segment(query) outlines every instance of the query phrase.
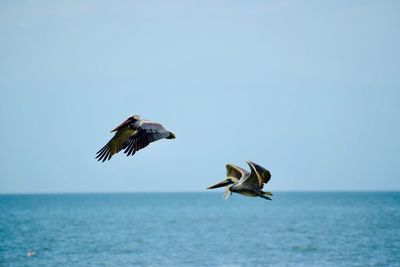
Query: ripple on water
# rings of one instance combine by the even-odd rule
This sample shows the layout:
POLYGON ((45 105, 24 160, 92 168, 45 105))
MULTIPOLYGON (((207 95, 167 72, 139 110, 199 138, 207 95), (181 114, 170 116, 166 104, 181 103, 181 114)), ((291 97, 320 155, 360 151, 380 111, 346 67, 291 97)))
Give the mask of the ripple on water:
POLYGON ((266 202, 261 199, 234 197, 225 202, 218 194, 170 194, 49 195, 0 196, 0 266, 14 266, 195 266, 400 266, 400 193, 368 193, 368 197, 362 193, 276 193, 273 202, 266 202), (29 251, 35 251, 35 256, 26 256, 29 251))

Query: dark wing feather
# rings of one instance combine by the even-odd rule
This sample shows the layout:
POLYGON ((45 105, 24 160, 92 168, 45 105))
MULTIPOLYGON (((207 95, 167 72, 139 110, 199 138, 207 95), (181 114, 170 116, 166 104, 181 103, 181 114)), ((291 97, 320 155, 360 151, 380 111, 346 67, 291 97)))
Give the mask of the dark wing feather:
POLYGON ((138 127, 135 133, 129 139, 126 144, 124 152, 127 156, 134 155, 138 151, 146 147, 152 142, 168 137, 169 133, 161 124, 147 121, 143 121, 142 125, 138 127))
POLYGON ((226 164, 226 168, 227 172, 226 176, 229 177, 233 177, 239 180, 248 176, 249 174, 247 171, 235 165, 231 164, 226 164))
POLYGON ((262 190, 264 184, 268 183, 271 178, 271 174, 268 170, 261 166, 253 162, 250 163, 254 166, 254 167, 259 177, 259 185, 262 190))
POLYGON ((118 130, 112 139, 101 149, 97 152, 96 160, 97 159, 103 162, 110 159, 113 155, 126 147, 126 143, 129 141, 129 137, 131 137, 134 132, 134 131, 129 128, 130 127, 125 127, 125 128, 118 130))
POLYGON ((240 180, 240 182, 254 188, 254 189, 261 190, 263 184, 262 183, 262 178, 258 173, 254 165, 251 161, 246 161, 246 162, 249 166, 251 171, 250 175, 247 176, 240 180))
POLYGON ((265 183, 265 184, 269 182, 271 178, 271 173, 267 170, 266 170, 262 173, 263 179, 263 183, 265 183))

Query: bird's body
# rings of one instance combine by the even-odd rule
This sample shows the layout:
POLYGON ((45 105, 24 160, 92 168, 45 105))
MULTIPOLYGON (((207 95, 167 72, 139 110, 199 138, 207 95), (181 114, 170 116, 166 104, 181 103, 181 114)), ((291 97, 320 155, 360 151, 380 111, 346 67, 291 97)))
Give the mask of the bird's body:
POLYGON ((270 172, 264 168, 250 161, 247 161, 251 171, 250 173, 243 169, 234 165, 230 164, 226 164, 227 172, 227 179, 207 188, 210 189, 226 186, 224 197, 228 197, 231 193, 236 193, 247 196, 255 197, 259 197, 270 200, 269 196, 272 196, 272 193, 262 191, 263 185, 269 181, 271 177, 270 172))
POLYGON ((139 150, 149 145, 150 143, 164 138, 169 139, 174 139, 175 135, 171 132, 167 131, 161 124, 145 120, 140 120, 139 115, 133 115, 126 120, 110 132, 116 132, 113 138, 101 149, 97 153, 96 158, 100 161, 110 160, 112 156, 122 150, 128 155, 126 156, 134 155, 139 150))

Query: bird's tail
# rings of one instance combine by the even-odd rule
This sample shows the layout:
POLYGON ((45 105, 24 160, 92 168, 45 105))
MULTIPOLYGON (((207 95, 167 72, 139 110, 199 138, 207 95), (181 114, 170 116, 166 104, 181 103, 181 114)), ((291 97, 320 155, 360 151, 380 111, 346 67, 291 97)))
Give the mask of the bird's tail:
POLYGON ((169 136, 165 138, 168 139, 175 139, 176 137, 174 133, 171 132, 167 132, 169 133, 169 136))
POLYGON ((267 192, 261 191, 261 194, 259 195, 260 197, 265 199, 268 200, 273 200, 268 196, 272 196, 272 193, 271 192, 267 192))

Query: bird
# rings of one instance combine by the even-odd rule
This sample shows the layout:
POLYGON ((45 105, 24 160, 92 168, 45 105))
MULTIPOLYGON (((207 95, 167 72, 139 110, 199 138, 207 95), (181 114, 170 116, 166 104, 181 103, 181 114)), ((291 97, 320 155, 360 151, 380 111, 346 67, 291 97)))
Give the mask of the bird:
POLYGON ((138 151, 146 147, 152 142, 162 139, 175 139, 175 134, 165 129, 161 124, 147 120, 141 120, 139 115, 132 115, 110 132, 115 134, 104 147, 99 150, 96 154, 96 159, 103 162, 111 159, 112 156, 122 150, 128 156, 134 155, 138 151))
POLYGON ((236 193, 247 196, 255 197, 259 197, 263 198, 267 200, 272 200, 269 196, 274 195, 270 192, 266 192, 262 191, 264 184, 268 183, 271 178, 271 174, 268 170, 257 164, 248 160, 246 162, 250 168, 250 173, 247 171, 235 165, 231 164, 226 164, 227 175, 226 173, 227 178, 224 180, 218 183, 208 187, 207 189, 212 189, 221 187, 226 186, 224 194, 224 198, 227 199, 232 193, 236 193))

